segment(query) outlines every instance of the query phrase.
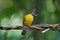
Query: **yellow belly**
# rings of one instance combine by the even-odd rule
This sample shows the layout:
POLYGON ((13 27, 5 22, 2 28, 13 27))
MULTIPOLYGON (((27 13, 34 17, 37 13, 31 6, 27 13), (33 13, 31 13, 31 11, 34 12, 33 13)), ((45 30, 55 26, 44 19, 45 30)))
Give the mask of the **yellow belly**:
POLYGON ((24 24, 28 26, 30 26, 32 23, 34 18, 33 18, 32 14, 29 14, 25 16, 25 19, 24 24))

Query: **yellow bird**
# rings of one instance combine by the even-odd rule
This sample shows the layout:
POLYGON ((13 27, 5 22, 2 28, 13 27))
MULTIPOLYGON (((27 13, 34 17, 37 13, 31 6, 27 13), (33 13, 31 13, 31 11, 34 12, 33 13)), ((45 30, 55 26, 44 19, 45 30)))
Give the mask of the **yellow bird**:
MULTIPOLYGON (((34 10, 33 12, 26 15, 25 14, 23 25, 28 26, 30 26, 32 24, 34 20, 34 16, 38 16, 34 13, 34 10)), ((26 30, 23 30, 22 35, 25 35, 26 34, 26 30)))
POLYGON ((30 13, 26 15, 24 19, 24 25, 29 26, 31 25, 34 19, 34 16, 30 13))

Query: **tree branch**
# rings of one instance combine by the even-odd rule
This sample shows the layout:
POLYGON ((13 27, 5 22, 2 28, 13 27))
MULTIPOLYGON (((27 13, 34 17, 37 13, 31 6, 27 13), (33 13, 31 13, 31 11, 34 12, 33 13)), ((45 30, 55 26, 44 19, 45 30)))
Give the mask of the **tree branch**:
POLYGON ((29 26, 10 26, 12 27, 8 26, 10 27, 5 26, 7 27, 1 26, 0 25, 0 29, 3 30, 13 30, 11 29, 15 30, 13 29, 20 30, 40 30, 41 28, 41 30, 49 28, 52 29, 60 29, 60 23, 58 24, 42 24, 34 25, 27 27, 29 26))

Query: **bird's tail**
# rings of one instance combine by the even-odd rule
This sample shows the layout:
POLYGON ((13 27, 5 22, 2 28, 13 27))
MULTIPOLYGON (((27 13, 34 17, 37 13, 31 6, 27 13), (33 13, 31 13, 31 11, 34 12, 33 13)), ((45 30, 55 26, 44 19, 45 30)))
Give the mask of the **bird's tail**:
POLYGON ((26 30, 23 30, 21 34, 24 35, 26 34, 26 30))

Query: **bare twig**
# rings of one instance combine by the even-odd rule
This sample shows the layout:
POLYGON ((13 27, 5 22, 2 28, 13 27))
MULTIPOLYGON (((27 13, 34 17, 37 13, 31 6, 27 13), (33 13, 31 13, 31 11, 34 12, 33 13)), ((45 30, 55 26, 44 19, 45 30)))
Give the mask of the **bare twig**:
POLYGON ((13 29, 20 30, 37 30, 50 28, 51 29, 56 29, 54 28, 60 29, 60 23, 58 24, 44 24, 34 25, 27 27, 29 26, 20 26, 12 27, 14 26, 8 27, 0 26, 0 29, 3 30, 9 30, 13 29))

